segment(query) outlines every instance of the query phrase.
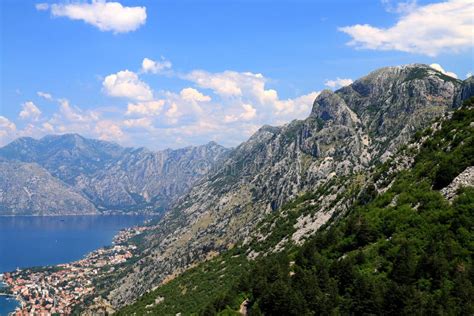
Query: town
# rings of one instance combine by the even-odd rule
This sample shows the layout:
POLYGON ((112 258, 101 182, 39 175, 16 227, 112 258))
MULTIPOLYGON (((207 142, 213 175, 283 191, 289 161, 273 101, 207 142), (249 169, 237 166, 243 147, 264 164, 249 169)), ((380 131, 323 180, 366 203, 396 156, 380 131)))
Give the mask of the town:
POLYGON ((125 263, 136 255, 137 246, 126 242, 155 226, 136 226, 131 228, 123 229, 114 237, 112 246, 101 248, 90 253, 80 260, 71 263, 61 264, 50 267, 19 269, 13 272, 5 273, 2 280, 6 285, 5 293, 13 296, 19 301, 21 306, 17 308, 14 315, 28 315, 71 314, 75 306, 82 305, 89 296, 94 293, 94 285, 92 281, 95 277, 114 272, 117 266, 125 263))

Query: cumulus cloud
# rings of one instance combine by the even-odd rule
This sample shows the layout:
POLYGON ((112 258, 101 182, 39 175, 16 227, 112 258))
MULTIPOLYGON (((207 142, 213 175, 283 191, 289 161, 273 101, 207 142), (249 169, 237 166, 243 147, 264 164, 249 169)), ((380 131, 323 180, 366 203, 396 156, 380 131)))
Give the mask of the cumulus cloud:
POLYGON ((238 115, 226 115, 223 120, 227 123, 234 122, 241 120, 248 121, 254 119, 257 115, 257 110, 250 104, 242 104, 241 106, 243 110, 243 112, 238 115))
POLYGON ((123 70, 125 71, 120 71, 115 74, 108 75, 103 82, 103 89, 105 93, 111 96, 118 97, 122 97, 142 101, 152 100, 153 94, 151 88, 144 82, 140 80, 137 74, 133 72, 128 70, 123 70))
POLYGON ((466 75, 466 79, 467 79, 473 76, 473 73, 472 72, 468 72, 466 75))
POLYGON ((387 28, 376 27, 368 24, 358 24, 339 28, 339 30, 351 36, 352 40, 348 44, 357 48, 380 50, 396 50, 411 53, 417 53, 435 57, 441 53, 456 53, 467 50, 474 46, 473 36, 474 22, 474 2, 470 0, 450 0, 445 2, 430 4, 423 6, 413 7, 407 12, 402 13, 396 24, 387 28))
POLYGON ((348 78, 340 78, 338 77, 334 80, 326 80, 324 84, 326 86, 331 88, 334 89, 342 87, 347 86, 353 83, 353 80, 348 78))
POLYGON ((457 79, 458 77, 454 72, 446 71, 443 68, 440 64, 434 63, 430 65, 430 67, 446 75, 457 79))
POLYGON ((49 4, 45 3, 37 3, 35 6, 35 8, 39 11, 45 11, 49 9, 49 4))
POLYGON ((44 92, 40 91, 39 92, 38 90, 37 95, 40 97, 50 101, 53 99, 53 96, 49 93, 44 92))
POLYGON ((417 6, 417 1, 415 0, 400 1, 388 0, 383 0, 381 1, 386 11, 392 13, 405 13, 413 11, 417 6))
POLYGON ((294 98, 292 98, 285 100, 278 100, 274 105, 276 109, 276 114, 282 117, 277 121, 280 122, 285 119, 290 120, 296 118, 301 119, 306 117, 310 112, 314 101, 320 92, 313 91, 311 93, 294 98))
MULTIPOLYGON (((185 82, 184 88, 176 91, 158 90, 154 93, 148 84, 142 80, 138 74, 127 69, 107 76, 102 81, 102 92, 112 97, 121 97, 126 99, 126 106, 120 105, 92 110, 86 110, 74 105, 68 100, 51 96, 52 100, 59 103, 59 109, 48 117, 42 114, 39 120, 24 120, 14 133, 10 131, 8 135, 25 136, 39 136, 50 133, 76 132, 90 137, 118 141, 125 145, 138 146, 142 145, 161 148, 200 144, 213 140, 228 146, 234 146, 243 141, 264 124, 279 125, 284 124, 294 119, 302 119, 308 116, 318 92, 311 92, 307 94, 288 98, 281 98, 276 90, 269 86, 270 80, 259 73, 230 71, 212 72, 198 70, 183 74, 173 74, 185 82)), ((49 98, 46 92, 38 92, 38 96, 49 98)))
POLYGON ((36 4, 36 9, 42 11, 50 10, 53 17, 66 17, 72 20, 81 20, 88 24, 92 25, 103 31, 111 31, 115 33, 125 33, 137 30, 141 26, 145 24, 147 16, 145 7, 127 7, 118 2, 107 2, 104 0, 92 0, 92 2, 72 2, 49 5, 45 3, 36 4))
POLYGON ((178 107, 177 103, 173 102, 169 107, 165 114, 167 117, 174 120, 180 116, 181 116, 181 114, 178 107))
POLYGON ((47 122, 45 122, 41 125, 46 132, 50 133, 54 132, 54 127, 51 123, 47 122))
POLYGON ((185 88, 181 90, 180 95, 183 99, 183 100, 190 101, 203 102, 207 102, 211 101, 211 97, 203 94, 197 90, 193 88, 185 88))
POLYGON ((0 114, 0 136, 4 137, 8 134, 15 131, 16 129, 16 125, 11 121, 4 116, 1 116, 0 114))
POLYGON ((112 141, 119 141, 123 139, 124 135, 124 134, 120 126, 116 123, 112 121, 104 120, 100 121, 99 120, 95 126, 95 130, 94 130, 99 139, 103 140, 112 141))
POLYGON ((134 103, 129 103, 128 105, 126 114, 128 115, 132 115, 136 114, 141 115, 149 115, 151 116, 160 114, 161 111, 166 101, 162 100, 157 100, 155 101, 142 102, 134 103))
POLYGON ((143 128, 147 129, 152 128, 153 120, 148 117, 141 117, 143 118, 133 119, 128 119, 123 121, 124 126, 128 128, 143 128))
POLYGON ((195 83, 200 87, 207 89, 212 89, 216 93, 220 95, 227 96, 238 96, 242 95, 241 86, 247 81, 251 81, 258 78, 258 73, 257 75, 250 73, 240 73, 232 71, 227 71, 220 73, 210 73, 205 71, 199 70, 196 70, 182 77, 195 83))
POLYGON ((171 69, 172 65, 172 63, 162 57, 162 61, 155 61, 153 60, 148 58, 144 58, 142 62, 141 72, 144 73, 151 73, 156 74, 164 72, 166 70, 171 69))
POLYGON ((20 118, 24 120, 34 120, 34 121, 38 120, 41 114, 40 110, 33 102, 29 101, 22 104, 22 110, 19 115, 20 118))
MULTIPOLYGON (((312 101, 305 103, 308 99, 299 97, 294 99, 281 100, 276 90, 266 88, 267 79, 263 75, 258 73, 244 72, 226 71, 219 73, 212 73, 200 70, 190 72, 182 78, 193 82, 199 87, 211 90, 227 103, 236 103, 240 106, 243 104, 251 104, 261 106, 267 108, 261 113, 270 113, 274 115, 285 115, 289 118, 303 118, 308 112, 311 107, 312 101)), ((311 98, 317 93, 313 92, 307 95, 311 98)), ((231 114, 228 118, 236 118, 235 114, 231 114)))

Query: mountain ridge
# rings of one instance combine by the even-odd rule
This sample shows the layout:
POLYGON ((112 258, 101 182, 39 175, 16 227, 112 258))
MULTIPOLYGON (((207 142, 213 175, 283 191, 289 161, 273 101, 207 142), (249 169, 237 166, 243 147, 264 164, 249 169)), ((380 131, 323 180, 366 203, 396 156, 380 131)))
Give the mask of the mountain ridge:
POLYGON ((307 234, 313 233, 330 218, 346 210, 353 201, 343 196, 353 189, 342 180, 371 169, 375 164, 386 161, 418 131, 428 126, 436 119, 458 106, 458 97, 464 86, 464 82, 447 76, 425 65, 408 65, 399 67, 390 67, 375 71, 349 85, 334 92, 325 91, 316 98, 311 114, 305 120, 297 120, 280 127, 265 126, 232 151, 216 170, 199 181, 190 191, 175 202, 160 224, 159 233, 151 231, 142 239, 147 251, 136 265, 139 269, 121 278, 120 285, 107 294, 113 305, 120 306, 131 302, 150 288, 158 285, 172 271, 180 271, 196 262, 206 259, 210 253, 223 251, 232 247, 250 235, 262 218, 280 208, 288 201, 307 191, 322 190, 328 194, 320 196, 320 203, 326 206, 314 217, 300 217, 301 226, 307 221, 318 224, 306 227, 307 234), (137 286, 132 286, 137 280, 144 280, 137 286))
MULTIPOLYGON (((26 187, 28 180, 39 176, 35 172, 45 177, 51 176, 59 180, 56 184, 63 183, 62 191, 66 199, 78 198, 82 201, 85 210, 90 210, 90 204, 97 212, 163 212, 171 201, 184 192, 198 179, 204 175, 229 150, 213 142, 200 146, 190 146, 180 149, 166 149, 162 151, 151 151, 145 148, 122 147, 115 143, 86 138, 78 134, 65 134, 63 135, 48 135, 38 139, 27 137, 18 139, 0 149, 0 157, 5 163, 1 168, 6 169, 6 162, 16 162, 16 165, 33 163, 37 164, 37 168, 28 169, 30 174, 22 179, 23 183, 15 183, 19 187, 26 187)), ((51 201, 55 200, 44 191, 42 195, 46 198, 40 204, 47 209, 42 214, 72 214, 67 208, 68 203, 64 204, 65 209, 61 210, 51 201), (46 201, 51 200, 50 206, 46 201)), ((18 199, 17 192, 1 186, 4 201, 18 199)), ((12 209, 12 204, 2 204, 3 213, 9 212, 7 208, 12 209)), ((75 214, 84 214, 78 209, 73 207, 75 214)), ((39 205, 32 208, 38 210, 39 205)), ((45 183, 53 183, 45 180, 45 183)))

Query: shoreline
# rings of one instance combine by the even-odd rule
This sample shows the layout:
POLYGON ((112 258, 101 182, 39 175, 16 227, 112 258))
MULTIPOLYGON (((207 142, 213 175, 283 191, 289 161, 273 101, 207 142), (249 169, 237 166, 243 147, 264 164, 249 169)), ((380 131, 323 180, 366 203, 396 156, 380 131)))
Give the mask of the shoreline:
MULTIPOLYGON (((16 306, 12 311, 8 312, 8 315, 14 315, 14 314, 19 307, 20 309, 24 306, 25 302, 24 301, 20 296, 20 295, 7 294, 7 293, 0 292, 0 297, 6 297, 7 300, 14 300, 16 304, 16 306)), ((0 273, 0 288, 5 288, 7 289, 11 287, 3 281, 3 273, 0 273)))
MULTIPOLYGON (((56 267, 62 266, 68 269, 82 269, 81 273, 82 277, 90 277, 90 275, 95 275, 102 270, 106 266, 114 268, 118 264, 124 263, 136 255, 135 251, 137 247, 133 245, 124 245, 124 243, 134 236, 140 234, 149 229, 147 223, 152 219, 148 218, 142 222, 129 227, 120 228, 112 237, 110 244, 98 248, 86 253, 81 259, 51 266, 56 267)), ((15 301, 15 310, 9 311, 9 315, 13 315, 18 310, 23 311, 31 306, 31 302, 24 299, 20 293, 1 293, 7 298, 15 301)), ((10 290, 15 284, 9 284, 4 281, 4 272, 0 272, 0 286, 10 290)), ((83 282, 81 291, 84 294, 79 298, 82 299, 91 293, 88 284, 83 282)), ((28 268, 23 268, 16 272, 26 271, 29 275, 34 274, 43 273, 30 271, 31 267, 28 268)), ((71 304, 65 303, 62 310, 67 311, 71 304)), ((103 216, 121 215, 119 214, 103 214, 103 216)), ((48 276, 55 275, 54 272, 48 276)), ((130 215, 138 215, 136 214, 127 214, 130 215)), ((14 272, 6 272, 9 273, 16 273, 14 272)))

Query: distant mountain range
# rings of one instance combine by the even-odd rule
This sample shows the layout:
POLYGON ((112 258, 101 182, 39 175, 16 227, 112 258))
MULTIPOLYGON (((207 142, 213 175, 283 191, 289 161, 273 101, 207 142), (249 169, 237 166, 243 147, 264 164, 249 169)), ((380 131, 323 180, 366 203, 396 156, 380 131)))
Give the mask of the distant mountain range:
POLYGON ((56 215, 89 214, 109 212, 162 212, 177 197, 184 193, 200 178, 218 162, 225 157, 229 150, 213 142, 202 146, 190 147, 174 150, 169 149, 155 152, 142 148, 125 148, 113 143, 85 138, 76 134, 46 136, 38 140, 31 138, 20 138, 0 149, 0 215, 56 215))

